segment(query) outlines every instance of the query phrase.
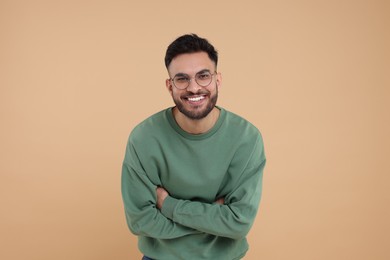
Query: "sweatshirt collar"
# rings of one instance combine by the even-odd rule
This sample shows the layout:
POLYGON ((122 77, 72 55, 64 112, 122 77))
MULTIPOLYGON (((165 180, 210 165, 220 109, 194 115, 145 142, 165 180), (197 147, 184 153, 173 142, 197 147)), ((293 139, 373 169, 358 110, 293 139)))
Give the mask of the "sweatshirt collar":
POLYGON ((174 107, 171 107, 166 110, 166 116, 171 127, 179 134, 185 138, 192 140, 202 140, 207 138, 211 136, 216 133, 221 126, 226 116, 226 110, 218 106, 215 107, 220 110, 220 114, 217 121, 212 128, 208 131, 204 133, 200 134, 191 134, 183 130, 178 124, 175 119, 173 115, 173 111, 172 111, 174 107))

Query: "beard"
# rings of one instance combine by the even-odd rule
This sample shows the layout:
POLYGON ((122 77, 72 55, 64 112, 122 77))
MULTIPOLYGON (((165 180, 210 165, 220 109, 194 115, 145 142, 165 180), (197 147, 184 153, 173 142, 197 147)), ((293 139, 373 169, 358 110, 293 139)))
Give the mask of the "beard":
POLYGON ((195 120, 199 120, 204 118, 212 111, 216 104, 218 97, 218 87, 216 87, 216 93, 212 96, 210 96, 210 92, 205 90, 197 93, 189 93, 189 92, 181 96, 184 97, 189 97, 192 95, 206 94, 208 96, 209 100, 206 106, 202 111, 200 108, 200 106, 196 106, 191 110, 186 109, 180 97, 178 98, 173 97, 173 100, 176 106, 180 112, 190 119, 195 120))

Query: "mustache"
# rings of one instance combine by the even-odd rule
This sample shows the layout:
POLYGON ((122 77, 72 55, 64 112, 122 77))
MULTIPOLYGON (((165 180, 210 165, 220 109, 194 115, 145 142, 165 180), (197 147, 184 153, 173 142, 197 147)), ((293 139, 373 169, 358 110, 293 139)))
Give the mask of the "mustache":
POLYGON ((209 91, 205 90, 201 90, 195 93, 191 92, 187 92, 181 95, 182 98, 187 98, 195 96, 204 95, 209 95, 210 93, 209 91))

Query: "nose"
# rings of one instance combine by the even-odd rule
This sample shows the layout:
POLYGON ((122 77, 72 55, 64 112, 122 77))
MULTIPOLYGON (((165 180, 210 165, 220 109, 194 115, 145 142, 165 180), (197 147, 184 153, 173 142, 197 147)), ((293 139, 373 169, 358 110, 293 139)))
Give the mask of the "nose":
POLYGON ((203 88, 196 82, 195 78, 191 78, 191 81, 190 79, 189 84, 187 88, 187 91, 195 93, 197 93, 199 89, 203 88))

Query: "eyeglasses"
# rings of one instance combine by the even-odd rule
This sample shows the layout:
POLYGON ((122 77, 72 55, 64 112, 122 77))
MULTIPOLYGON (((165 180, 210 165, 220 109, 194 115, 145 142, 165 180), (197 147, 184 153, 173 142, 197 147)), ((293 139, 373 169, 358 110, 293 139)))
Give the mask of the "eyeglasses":
MULTIPOLYGON (((192 79, 189 75, 181 73, 175 75, 173 79, 172 78, 170 79, 175 87, 181 90, 188 88, 189 84, 192 79)), ((197 84, 202 87, 206 87, 209 86, 212 81, 212 77, 218 72, 211 73, 210 71, 201 71, 196 74, 194 78, 197 84)))

